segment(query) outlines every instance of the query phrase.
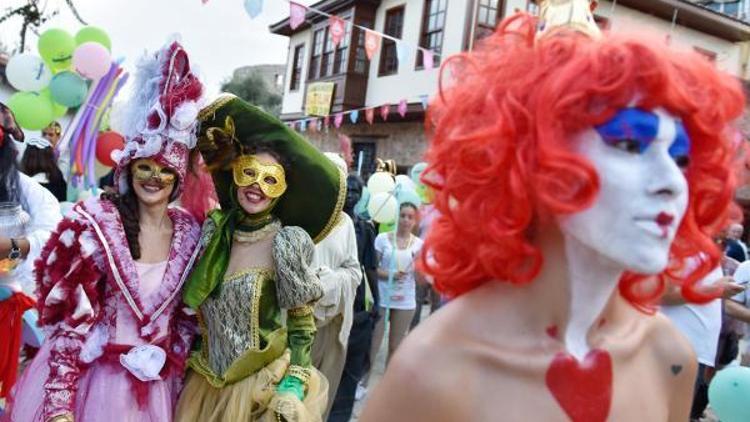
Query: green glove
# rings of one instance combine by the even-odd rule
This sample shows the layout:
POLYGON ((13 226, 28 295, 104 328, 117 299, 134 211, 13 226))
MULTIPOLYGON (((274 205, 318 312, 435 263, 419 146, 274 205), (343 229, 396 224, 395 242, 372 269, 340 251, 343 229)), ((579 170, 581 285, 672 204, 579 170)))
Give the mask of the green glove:
POLYGON ((287 393, 294 394, 301 402, 304 398, 304 386, 303 382, 299 379, 290 375, 286 375, 281 381, 278 385, 276 389, 277 393, 287 393))

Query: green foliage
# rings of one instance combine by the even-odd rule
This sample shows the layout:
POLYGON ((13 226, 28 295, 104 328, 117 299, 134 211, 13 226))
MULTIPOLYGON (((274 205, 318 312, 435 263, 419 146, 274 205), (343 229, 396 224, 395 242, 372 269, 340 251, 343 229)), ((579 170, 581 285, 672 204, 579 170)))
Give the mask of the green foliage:
POLYGON ((231 93, 244 100, 263 109, 268 112, 276 116, 280 115, 282 98, 279 94, 273 92, 260 74, 256 72, 243 75, 237 75, 224 82, 221 87, 221 91, 231 93))

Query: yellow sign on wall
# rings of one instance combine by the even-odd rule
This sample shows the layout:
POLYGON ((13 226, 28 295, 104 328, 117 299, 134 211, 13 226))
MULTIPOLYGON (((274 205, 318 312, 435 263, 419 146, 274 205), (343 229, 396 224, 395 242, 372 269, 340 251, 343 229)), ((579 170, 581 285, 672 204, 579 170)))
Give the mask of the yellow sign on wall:
POLYGON ((329 116, 334 93, 335 83, 333 82, 318 82, 316 83, 312 83, 307 86, 307 90, 305 108, 305 114, 309 116, 329 116))

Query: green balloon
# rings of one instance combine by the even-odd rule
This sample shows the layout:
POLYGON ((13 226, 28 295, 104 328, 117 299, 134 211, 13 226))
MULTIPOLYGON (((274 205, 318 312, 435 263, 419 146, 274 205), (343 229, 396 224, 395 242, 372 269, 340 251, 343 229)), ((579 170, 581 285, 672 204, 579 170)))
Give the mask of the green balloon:
POLYGON ((88 89, 86 81, 77 74, 70 71, 64 71, 55 75, 52 79, 49 85, 50 92, 54 101, 66 107, 78 107, 85 101, 88 89))
POLYGON ((750 407, 747 402, 750 397, 750 368, 737 366, 720 370, 710 383, 708 394, 711 407, 722 422, 745 422, 750 421, 750 407))
POLYGON ((58 118, 62 117, 67 114, 68 108, 65 106, 54 101, 50 92, 49 87, 39 92, 41 96, 47 98, 50 102, 52 106, 53 114, 54 118, 58 118))
POLYGON ((68 69, 71 67, 73 53, 76 47, 75 39, 66 31, 54 28, 46 31, 40 36, 37 46, 41 57, 42 57, 53 72, 68 69))
POLYGON ((95 42, 100 44, 107 48, 107 50, 111 52, 111 41, 107 33, 102 29, 97 27, 91 26, 87 26, 78 31, 75 37, 76 44, 79 46, 86 42, 95 42))
POLYGON ((395 231, 396 223, 394 222, 392 223, 385 224, 380 224, 379 227, 379 233, 385 233, 395 231))
POLYGON ((41 130, 54 120, 52 102, 47 98, 35 92, 19 92, 11 96, 8 102, 8 106, 14 114, 18 123, 22 128, 30 130, 41 130))

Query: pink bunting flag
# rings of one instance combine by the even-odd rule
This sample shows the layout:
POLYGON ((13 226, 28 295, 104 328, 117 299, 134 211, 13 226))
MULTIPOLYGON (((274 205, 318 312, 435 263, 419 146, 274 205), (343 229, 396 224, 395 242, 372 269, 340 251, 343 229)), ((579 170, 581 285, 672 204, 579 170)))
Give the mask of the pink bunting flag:
POLYGON ((422 50, 424 67, 427 71, 434 68, 434 54, 432 51, 426 50, 422 50))
POLYGON ((318 119, 312 119, 309 123, 309 130, 312 132, 316 132, 318 129, 318 119))
POLYGON ((292 30, 296 29, 299 26, 305 21, 305 17, 307 9, 306 6, 290 1, 290 26, 292 30))
POLYGON ((323 122, 324 128, 326 128, 327 129, 330 125, 330 118, 329 116, 325 116, 323 122))
POLYGON ((374 121, 374 115, 375 111, 374 108, 370 108, 365 110, 366 119, 369 124, 372 125, 374 121))
POLYGON ((344 37, 346 30, 346 24, 344 20, 336 16, 331 16, 329 19, 329 30, 334 47, 338 46, 338 45, 344 37))
POLYGON ((337 113, 334 118, 334 125, 337 129, 340 128, 343 122, 343 113, 337 113))
POLYGON ((373 57, 380 47, 381 41, 381 36, 377 33, 369 30, 365 32, 365 48, 368 60, 372 60, 373 57))
POLYGON ((404 118, 407 112, 408 104, 406 99, 401 99, 398 106, 398 111, 401 117, 404 118))
POLYGON ((380 109, 380 114, 383 121, 387 121, 388 116, 390 111, 390 104, 384 104, 380 109))

